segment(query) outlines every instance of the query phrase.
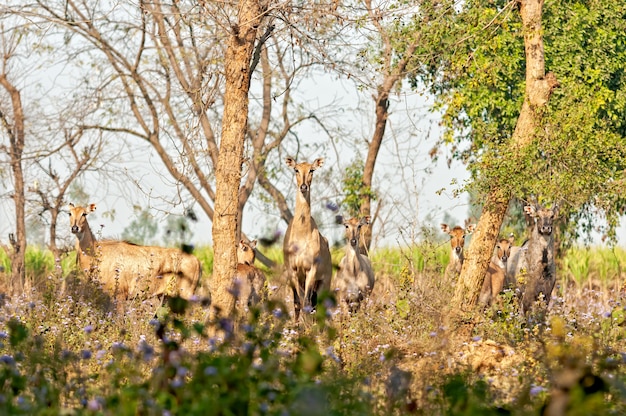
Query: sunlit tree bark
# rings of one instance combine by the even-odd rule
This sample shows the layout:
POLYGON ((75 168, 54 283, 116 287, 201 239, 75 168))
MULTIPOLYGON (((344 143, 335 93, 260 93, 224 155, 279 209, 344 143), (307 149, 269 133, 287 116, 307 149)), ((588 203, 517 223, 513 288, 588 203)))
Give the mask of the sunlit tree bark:
POLYGON ((264 1, 254 0, 241 0, 238 4, 237 22, 231 26, 225 60, 225 82, 224 107, 221 138, 216 170, 216 193, 212 232, 214 244, 214 268, 210 286, 214 307, 228 314, 234 305, 234 299, 228 291, 232 277, 235 273, 237 260, 236 249, 237 245, 238 193, 241 179, 244 142, 248 124, 249 93, 252 58, 259 31, 265 15, 267 5, 264 1))
MULTIPOLYGON (((542 30, 542 15, 543 1, 529 0, 521 0, 519 9, 524 29, 524 41, 526 61, 526 84, 525 97, 510 144, 513 149, 521 149, 532 141, 535 136, 541 114, 541 108, 545 106, 548 101, 553 90, 557 85, 556 77, 551 73, 546 74, 542 30)), ((462 268, 460 279, 455 289, 455 293, 451 303, 453 309, 462 311, 471 309, 477 302, 483 279, 487 270, 511 196, 507 189, 496 188, 491 190, 487 195, 482 213, 467 251, 465 261, 462 268)))

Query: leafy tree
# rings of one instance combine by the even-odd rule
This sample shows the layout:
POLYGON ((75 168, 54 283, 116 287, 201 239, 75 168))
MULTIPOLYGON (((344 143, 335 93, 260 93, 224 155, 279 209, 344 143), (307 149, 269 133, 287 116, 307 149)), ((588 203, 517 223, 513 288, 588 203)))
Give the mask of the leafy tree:
POLYGON ((351 217, 356 217, 360 215, 361 211, 361 204, 366 194, 372 200, 376 200, 376 192, 367 187, 363 187, 363 171, 364 165, 363 161, 356 159, 347 167, 342 179, 342 186, 344 194, 345 195, 342 203, 347 215, 351 217))
POLYGON ((122 232, 122 239, 133 243, 143 245, 155 243, 155 238, 158 232, 158 223, 148 209, 142 209, 135 218, 122 232))
POLYGON ((625 200, 617 189, 622 182, 626 150, 624 142, 624 69, 626 61, 625 5, 618 1, 605 2, 576 0, 556 3, 531 2, 525 1, 465 2, 462 8, 445 7, 432 24, 424 48, 440 44, 439 53, 420 53, 414 82, 426 81, 437 98, 437 109, 443 111, 444 142, 452 145, 454 156, 466 162, 473 176, 472 186, 485 202, 477 233, 472 240, 462 276, 465 283, 459 285, 457 301, 472 304, 512 195, 523 199, 534 196, 547 203, 561 202, 565 216, 573 220, 571 224, 592 223, 599 209, 606 218, 608 234, 612 235, 625 200), (471 291, 467 300, 461 301, 463 289, 471 291))

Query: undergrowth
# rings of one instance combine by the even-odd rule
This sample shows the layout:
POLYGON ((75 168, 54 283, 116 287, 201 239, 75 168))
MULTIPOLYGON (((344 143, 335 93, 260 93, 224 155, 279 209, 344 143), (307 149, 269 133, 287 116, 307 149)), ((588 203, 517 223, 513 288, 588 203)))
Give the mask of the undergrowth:
MULTIPOLYGON (((76 276, 71 257, 55 259, 45 253, 28 254, 26 271, 35 283, 24 295, 3 300, 0 317, 0 414, 254 414, 293 415, 516 414, 623 414, 626 410, 626 313, 621 270, 623 251, 590 251, 588 279, 572 274, 586 265, 562 269, 546 315, 520 316, 514 291, 505 291, 491 308, 474 312, 470 333, 460 331, 446 318, 455 283, 443 280, 441 258, 447 247, 423 247, 406 250, 381 250, 371 254, 378 278, 373 293, 357 312, 348 314, 335 307, 334 297, 321 298, 311 324, 295 323, 291 316, 293 305, 286 291, 273 290, 274 296, 249 311, 211 319, 207 305, 175 299, 132 300, 123 305, 123 313, 98 285, 76 276)), ((212 258, 209 248, 196 253, 205 265, 205 278, 209 278, 206 259, 212 258)), ((278 287, 278 271, 266 268, 272 287, 278 287)), ((279 250, 271 258, 280 263, 279 250)), ((561 268, 577 260, 563 261, 561 268)), ((0 264, 7 262, 0 251, 0 264)))

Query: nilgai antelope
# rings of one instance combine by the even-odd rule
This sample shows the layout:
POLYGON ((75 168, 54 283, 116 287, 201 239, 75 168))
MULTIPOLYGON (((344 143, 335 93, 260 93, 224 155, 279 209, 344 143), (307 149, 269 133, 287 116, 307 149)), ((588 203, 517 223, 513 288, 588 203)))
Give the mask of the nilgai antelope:
POLYGON ((236 295, 236 302, 244 308, 257 305, 264 297, 265 289, 265 276, 262 271, 254 266, 256 256, 255 249, 257 243, 256 239, 247 244, 244 240, 240 240, 237 251, 237 256, 238 262, 236 272, 233 278, 233 290, 236 295))
POLYGON ((507 269, 507 264, 511 251, 511 247, 514 241, 514 236, 512 235, 507 239, 502 239, 496 244, 495 251, 488 268, 479 297, 479 304, 490 305, 497 296, 503 289, 505 281, 507 269))
POLYGON ((345 302, 351 312, 358 310, 361 301, 371 293, 375 283, 375 278, 369 258, 361 253, 359 248, 360 240, 361 227, 370 223, 370 216, 366 216, 360 219, 354 218, 344 221, 346 239, 347 239, 345 255, 340 262, 338 270, 335 279, 336 287, 339 293, 339 297, 341 301, 345 302))
POLYGON ((323 158, 318 158, 312 163, 302 162, 297 164, 294 159, 287 157, 286 165, 294 170, 297 184, 295 212, 293 218, 289 224, 285 234, 283 246, 285 270, 288 283, 292 287, 295 313, 295 319, 298 320, 302 308, 311 308, 316 305, 318 292, 330 289, 332 270, 331 258, 327 239, 322 236, 315 221, 311 216, 310 195, 313 172, 323 166, 323 158))
POLYGON ((460 274, 464 258, 463 251, 465 240, 465 236, 475 230, 475 224, 467 224, 470 221, 466 221, 466 227, 464 230, 461 226, 456 226, 452 229, 446 224, 441 224, 441 228, 443 232, 450 235, 450 242, 451 248, 450 261, 445 270, 445 277, 448 278, 456 277, 460 274))
POLYGON ((531 204, 524 207, 524 211, 532 218, 534 222, 525 255, 525 263, 527 267, 527 274, 521 292, 521 305, 523 313, 528 313, 542 293, 547 304, 549 303, 556 280, 556 268, 554 256, 554 245, 553 224, 558 215, 558 204, 551 209, 546 208, 537 204, 531 204))
POLYGON ((123 241, 111 240, 97 241, 89 226, 87 215, 96 210, 96 205, 91 203, 88 207, 76 206, 69 204, 71 232, 76 236, 77 265, 80 269, 101 282, 107 292, 122 299, 137 297, 151 297, 160 295, 179 296, 188 299, 192 297, 200 279, 202 270, 200 262, 196 257, 178 249, 149 246, 142 246, 123 241))

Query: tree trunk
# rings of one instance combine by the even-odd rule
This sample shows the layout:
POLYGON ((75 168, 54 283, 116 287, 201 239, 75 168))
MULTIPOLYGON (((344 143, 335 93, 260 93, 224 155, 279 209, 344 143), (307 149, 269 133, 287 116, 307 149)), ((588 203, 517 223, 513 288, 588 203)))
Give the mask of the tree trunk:
MULTIPOLYGON (((523 26, 526 62, 526 78, 525 99, 511 141, 512 149, 520 149, 528 145, 534 138, 540 116, 540 110, 548 101, 552 91, 558 84, 555 76, 551 72, 546 75, 541 23, 543 0, 520 0, 520 10, 523 26)), ((469 311, 476 305, 483 282, 511 196, 507 190, 496 188, 490 191, 486 197, 484 208, 466 254, 461 273, 451 304, 454 310, 460 312, 469 311)))
POLYGON ((258 29, 264 16, 265 8, 259 0, 240 0, 238 10, 238 24, 233 24, 225 59, 225 92, 221 139, 216 172, 216 194, 212 233, 214 245, 214 268, 210 286, 213 304, 218 313, 230 313, 234 305, 234 300, 228 291, 233 276, 236 270, 236 265, 238 194, 241 178, 244 141, 247 129, 249 99, 248 95, 250 82, 250 65, 258 29))
POLYGON ((385 132, 388 117, 389 93, 397 78, 391 78, 387 84, 379 87, 377 96, 375 97, 376 115, 376 121, 374 133, 368 147, 368 152, 364 166, 363 177, 363 188, 368 191, 362 195, 360 211, 362 217, 367 216, 371 216, 371 221, 369 226, 365 227, 362 237, 362 244, 365 248, 367 253, 371 246, 373 222, 376 220, 371 215, 371 205, 372 197, 371 193, 375 163, 380 149, 385 132))
POLYGON ((376 119, 374 132, 368 146, 368 150, 363 173, 363 188, 367 191, 361 197, 360 216, 371 216, 370 225, 366 227, 362 235, 361 253, 366 254, 370 249, 372 237, 372 228, 376 218, 371 214, 372 188, 374 171, 376 160, 382 144, 389 114, 389 96, 396 83, 404 77, 407 66, 420 43, 419 36, 410 43, 398 59, 398 51, 393 48, 393 38, 380 21, 380 10, 372 4, 372 0, 364 0, 365 5, 372 23, 381 39, 383 46, 382 54, 384 61, 383 81, 378 85, 374 98, 376 119))
POLYGON ((26 238, 25 211, 25 191, 22 164, 22 157, 25 136, 24 127, 24 117, 20 93, 4 74, 0 74, 0 84, 8 93, 11 99, 13 117, 12 124, 7 117, 0 112, 0 118, 8 133, 10 140, 10 160, 14 183, 14 192, 12 196, 15 206, 16 219, 15 234, 10 234, 10 241, 13 249, 11 256, 12 273, 8 288, 12 294, 18 295, 23 293, 25 285, 25 252, 27 243, 26 238))

